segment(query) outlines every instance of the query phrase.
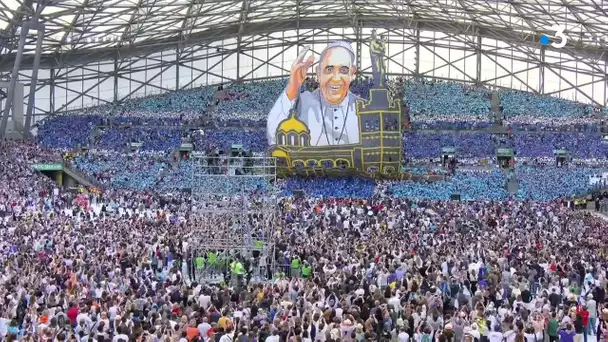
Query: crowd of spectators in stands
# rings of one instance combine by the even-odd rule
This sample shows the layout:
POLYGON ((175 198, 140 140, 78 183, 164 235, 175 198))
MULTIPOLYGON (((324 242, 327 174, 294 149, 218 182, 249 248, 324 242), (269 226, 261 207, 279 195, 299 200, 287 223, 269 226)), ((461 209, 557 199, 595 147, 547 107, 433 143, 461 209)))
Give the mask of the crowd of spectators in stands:
MULTIPOLYGON (((92 148, 123 151, 130 142, 142 143, 142 150, 157 151, 169 151, 178 149, 184 136, 191 135, 195 147, 201 151, 211 147, 217 147, 225 151, 229 150, 232 145, 242 145, 244 149, 262 153, 268 148, 265 131, 261 129, 233 128, 232 127, 203 129, 202 133, 193 133, 188 129, 178 127, 150 126, 127 126, 104 127, 98 131, 95 139, 91 138, 95 127, 90 121, 82 120, 77 117, 73 120, 63 117, 46 122, 39 130, 39 141, 43 146, 55 148, 71 148, 86 147, 93 143, 92 148)), ((567 149, 573 158, 586 159, 604 157, 608 155, 608 143, 597 133, 582 132, 528 131, 513 131, 513 147, 519 157, 551 157, 556 149, 567 149)), ((456 148, 461 158, 492 158, 495 154, 496 143, 490 133, 475 131, 445 131, 439 132, 414 130, 405 132, 403 136, 404 152, 409 158, 438 158, 443 148, 450 147, 456 148)))
MULTIPOLYGON (((541 164, 540 157, 516 165, 515 171, 519 184, 519 192, 509 194, 506 190, 507 174, 491 165, 479 168, 479 164, 472 168, 464 166, 452 175, 442 168, 425 165, 405 170, 416 175, 443 175, 442 180, 437 182, 404 180, 389 182, 392 193, 397 197, 436 200, 448 200, 452 194, 459 194, 463 199, 478 200, 486 198, 505 200, 510 197, 519 199, 548 200, 582 195, 594 189, 589 177, 605 172, 607 166, 603 163, 563 167, 555 167, 555 158, 545 158, 541 164)), ((91 152, 75 158, 72 162, 75 169, 90 177, 95 183, 120 189, 174 191, 203 188, 237 193, 242 188, 262 191, 267 180, 255 177, 226 177, 234 173, 227 164, 221 167, 216 174, 212 174, 211 168, 204 157, 181 161, 172 154, 144 152, 134 153, 121 153, 91 152)), ((354 178, 291 178, 280 185, 281 192, 286 195, 293 194, 293 190, 302 190, 315 196, 334 197, 369 198, 377 185, 373 180, 354 178)))
POLYGON ((586 132, 517 132, 513 135, 516 152, 518 156, 529 157, 548 157, 553 156, 555 150, 568 150, 573 157, 585 159, 603 157, 608 157, 608 142, 603 139, 598 133, 594 134, 586 132))
POLYGON ((554 199, 575 196, 588 193, 593 187, 590 183, 590 177, 597 174, 599 169, 573 166, 569 167, 557 167, 553 166, 541 167, 522 166, 515 168, 516 176, 519 182, 519 189, 518 198, 540 201, 544 201, 554 199), (544 191, 538 191, 541 187, 544 191))
POLYGON ((38 141, 41 145, 49 148, 66 149, 88 146, 91 133, 96 127, 102 123, 102 119, 99 115, 91 113, 82 115, 58 115, 47 119, 38 125, 37 134, 38 141))
POLYGON ((97 148, 108 150, 125 150, 130 143, 142 143, 141 151, 173 151, 179 148, 182 140, 183 133, 181 127, 147 126, 118 126, 120 127, 106 128, 101 131, 96 144, 97 148))
POLYGON ((258 152, 262 152, 266 151, 268 147, 266 135, 266 131, 262 129, 252 129, 242 128, 240 129, 228 128, 222 129, 206 129, 203 134, 196 134, 194 139, 197 149, 204 150, 207 148, 212 146, 217 147, 225 151, 228 151, 232 145, 242 145, 243 150, 258 152))
MULTIPOLYGON (((119 153, 114 151, 96 151, 81 155, 76 156, 71 162, 76 169, 94 178, 97 184, 109 187, 122 189, 124 188, 136 190, 150 190, 154 188, 160 180, 163 173, 169 166, 169 160, 166 153, 160 152, 119 153)), ((184 175, 184 179, 188 178, 184 175)))
POLYGON ((117 116, 138 117, 149 117, 154 116, 171 119, 172 118, 181 118, 183 122, 190 120, 195 121, 202 115, 207 115, 206 111, 212 102, 215 90, 214 87, 203 87, 205 86, 192 89, 176 91, 139 98, 130 99, 122 103, 119 107, 114 109, 117 116))
POLYGON ((548 95, 538 95, 530 92, 511 90, 502 90, 498 92, 503 115, 508 118, 512 117, 525 116, 538 118, 562 119, 566 116, 568 119, 575 118, 585 118, 593 116, 600 110, 591 105, 581 103, 548 95))
POLYGON ((458 152, 458 156, 463 158, 476 157, 481 158, 491 156, 495 154, 495 145, 491 134, 483 132, 462 132, 456 131, 442 132, 408 131, 403 136, 403 144, 406 155, 412 158, 422 158, 426 157, 435 158, 439 157, 442 153, 442 148, 455 148, 458 152))
POLYGON ((394 182, 390 187, 392 194, 396 197, 410 198, 420 200, 426 199, 439 200, 450 200, 451 196, 455 194, 459 194, 461 200, 479 200, 483 199, 492 200, 506 200, 509 196, 505 188, 506 178, 503 172, 496 170, 491 171, 485 170, 460 170, 448 180, 435 182, 394 182))
MULTIPOLYGON (((279 93, 284 90, 285 80, 279 79, 261 82, 236 84, 220 88, 218 92, 209 87, 130 100, 118 106, 105 106, 89 109, 79 115, 58 116, 44 121, 38 128, 38 140, 41 146, 64 149, 86 147, 102 151, 119 151, 114 160, 92 154, 76 163, 77 168, 105 183, 121 188, 146 189, 155 186, 165 189, 192 187, 192 177, 188 176, 196 166, 185 160, 168 167, 173 155, 187 135, 197 151, 229 151, 232 145, 241 145, 246 151, 263 152, 268 148, 263 128, 222 127, 236 123, 247 126, 251 123, 263 120, 279 93), (139 153, 144 160, 133 162, 147 165, 134 172, 128 172, 120 164, 129 165, 129 153, 124 152, 130 142, 142 143, 139 153), (190 130, 201 117, 221 126, 203 128, 194 133, 190 130), (163 151, 155 158, 153 151, 163 151), (168 162, 158 164, 157 158, 168 162)), ((449 82, 396 79, 389 82, 393 97, 402 92, 405 106, 413 121, 410 128, 426 130, 450 129, 450 131, 408 131, 404 133, 404 154, 414 164, 423 164, 428 159, 438 159, 446 146, 455 148, 461 165, 492 165, 496 147, 512 147, 518 160, 552 157, 555 149, 566 148, 572 157, 590 167, 606 167, 597 161, 606 156, 608 145, 598 134, 598 121, 591 119, 598 111, 590 106, 514 91, 499 91, 501 109, 509 126, 511 138, 508 145, 498 142, 488 133, 468 130, 490 127, 493 123, 488 120, 492 95, 488 89, 449 82), (523 113, 519 102, 528 103, 532 112, 523 113), (570 110, 573 116, 564 116, 570 110)), ((445 198, 450 191, 457 190, 469 198, 478 198, 484 189, 500 198, 505 198, 505 194, 485 185, 498 176, 491 172, 477 175, 457 174, 443 190, 441 184, 429 185, 427 190, 406 183, 395 191, 416 197, 445 198), (478 177, 478 185, 468 180, 478 177)), ((521 170, 518 174, 524 184, 518 196, 522 198, 553 198, 584 189, 578 185, 569 189, 556 184, 554 192, 549 193, 535 171, 521 170)), ((371 79, 353 81, 351 91, 365 98, 373 84, 371 79)), ((579 173, 556 169, 552 171, 557 179, 569 177, 583 183, 588 171, 584 169, 579 173)), ((364 186, 337 186, 340 191, 350 193, 348 189, 361 189, 352 193, 350 197, 366 197, 368 193, 364 186)), ((303 90, 314 90, 317 86, 316 79, 310 78, 304 83, 303 90)), ((337 195, 332 187, 318 187, 329 196, 337 195)))
POLYGON ((488 89, 469 85, 452 82, 444 82, 431 80, 411 79, 404 83, 404 103, 407 107, 409 111, 410 117, 413 122, 440 121, 450 122, 465 121, 489 121, 489 115, 491 108, 491 93, 488 89))
MULTIPOLYGON (((175 125, 195 122, 202 117, 205 124, 219 127, 233 125, 240 127, 263 126, 267 114, 285 85, 284 79, 234 84, 217 91, 210 87, 151 96, 140 99, 132 99, 113 107, 108 105, 82 112, 91 118, 91 125, 99 125, 99 115, 117 123, 129 122, 138 125, 175 125)), ((388 82, 393 96, 403 96, 403 102, 411 120, 411 127, 418 129, 464 129, 488 127, 493 124, 490 115, 492 93, 488 89, 454 82, 434 81, 414 79, 406 80, 396 79, 388 82)), ((577 130, 598 131, 598 120, 593 118, 600 113, 595 107, 552 97, 517 91, 499 91, 500 107, 506 124, 518 129, 546 130, 558 126, 576 126, 577 130), (531 108, 527 113, 520 108, 531 108)), ((56 124, 44 122, 43 126, 50 126, 44 131, 46 136, 56 133, 58 141, 46 141, 46 145, 69 146, 71 141, 82 143, 87 140, 86 134, 90 131, 85 119, 65 118, 63 125, 57 117, 56 124), (82 120, 73 124, 80 134, 73 137, 60 130, 66 128, 67 122, 82 120)), ((366 99, 373 82, 368 78, 351 83, 351 92, 366 99)), ((303 90, 316 88, 316 81, 311 76, 303 86, 303 90)))
POLYGON ((216 99, 215 106, 211 112, 212 120, 216 123, 222 125, 230 123, 247 126, 253 124, 259 125, 265 123, 267 115, 282 91, 284 91, 286 84, 286 80, 280 79, 278 80, 263 81, 254 83, 244 83, 234 84, 219 91, 220 98, 216 99))

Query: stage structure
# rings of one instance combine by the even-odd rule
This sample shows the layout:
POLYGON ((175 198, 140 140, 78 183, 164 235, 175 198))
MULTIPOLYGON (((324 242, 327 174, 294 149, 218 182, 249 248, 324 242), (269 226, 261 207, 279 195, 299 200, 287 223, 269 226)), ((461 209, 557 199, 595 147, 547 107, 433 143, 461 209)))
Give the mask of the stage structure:
POLYGON ((278 227, 278 198, 275 186, 276 182, 276 159, 267 157, 210 157, 193 153, 191 158, 195 165, 191 172, 192 195, 196 202, 195 206, 199 228, 191 236, 190 254, 192 261, 198 259, 194 267, 195 280, 201 283, 217 283, 227 280, 236 285, 234 277, 230 280, 230 262, 239 261, 249 270, 242 280, 249 279, 253 282, 264 282, 271 279, 275 267, 274 246, 272 239, 274 227, 278 227))

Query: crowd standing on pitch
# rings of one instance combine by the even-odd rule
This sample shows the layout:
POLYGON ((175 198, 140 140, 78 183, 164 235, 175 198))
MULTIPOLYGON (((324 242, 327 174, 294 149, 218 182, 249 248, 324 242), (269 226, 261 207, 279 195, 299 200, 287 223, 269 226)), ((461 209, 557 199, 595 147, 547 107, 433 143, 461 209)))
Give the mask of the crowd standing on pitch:
POLYGON ((260 283, 253 281, 235 286, 233 282, 215 284, 199 283, 191 270, 193 234, 210 238, 230 237, 234 227, 223 217, 220 222, 200 222, 211 218, 196 213, 201 204, 183 194, 170 199, 152 193, 112 190, 102 194, 77 194, 56 190, 56 185, 30 169, 31 163, 54 159, 56 155, 31 144, 4 142, 1 146, 0 214, 2 221, 0 244, 2 272, 0 279, 0 336, 7 341, 360 341, 557 341, 585 341, 608 338, 606 296, 607 242, 604 220, 583 212, 573 211, 560 202, 498 201, 455 202, 397 199, 387 194, 389 187, 378 186, 368 200, 284 197, 274 222, 260 219, 253 224, 271 226, 277 269, 273 281, 260 283))

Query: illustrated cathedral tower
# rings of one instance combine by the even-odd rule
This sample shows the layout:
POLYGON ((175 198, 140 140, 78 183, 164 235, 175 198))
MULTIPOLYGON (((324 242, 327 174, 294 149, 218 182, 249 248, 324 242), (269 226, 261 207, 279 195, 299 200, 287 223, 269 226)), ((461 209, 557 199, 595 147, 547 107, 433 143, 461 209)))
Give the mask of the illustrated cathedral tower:
POLYGON ((400 128, 401 116, 401 101, 396 99, 391 99, 387 89, 378 88, 370 90, 370 96, 369 101, 359 100, 356 103, 361 129, 361 159, 364 172, 372 173, 376 172, 389 173, 398 171, 401 164, 402 150, 403 142, 400 128))

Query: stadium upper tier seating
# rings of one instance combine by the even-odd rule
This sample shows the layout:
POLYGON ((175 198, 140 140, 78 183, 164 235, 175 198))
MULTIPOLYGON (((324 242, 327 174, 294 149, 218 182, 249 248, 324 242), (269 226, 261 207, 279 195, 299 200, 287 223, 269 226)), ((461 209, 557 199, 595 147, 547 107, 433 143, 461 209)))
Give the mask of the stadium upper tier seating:
POLYGON ((507 120, 504 124, 512 130, 519 131, 532 131, 537 132, 548 131, 581 132, 596 133, 600 132, 601 125, 599 123, 591 121, 587 123, 583 122, 579 123, 575 122, 578 120, 569 120, 566 118, 567 122, 559 125, 554 125, 556 119, 550 123, 543 123, 539 122, 535 123, 526 123, 515 121, 514 122, 507 120))
POLYGON ((424 121, 418 121, 412 122, 408 125, 413 129, 424 130, 477 130, 487 128, 493 126, 493 123, 486 121, 477 120, 475 121, 459 121, 456 119, 451 119, 451 121, 446 121, 444 119, 441 121, 430 120, 424 121))
MULTIPOLYGON (((262 191, 266 189, 267 182, 259 177, 230 177, 206 174, 209 168, 196 166, 202 162, 191 160, 175 162, 170 155, 160 153, 112 154, 101 152, 91 152, 86 156, 78 156, 72 164, 79 170, 97 180, 100 184, 116 188, 143 190, 168 191, 203 188, 216 193, 234 194, 244 191, 262 191)), ((505 200, 511 196, 505 189, 507 179, 504 171, 494 170, 473 170, 463 169, 447 180, 433 183, 424 183, 408 181, 394 181, 381 184, 388 187, 393 196, 414 199, 448 200, 452 194, 460 194, 462 200, 505 200)), ((585 167, 569 167, 565 168, 516 166, 516 175, 519 182, 519 191, 514 199, 552 200, 557 198, 580 195, 592 189, 588 177, 601 173, 601 169, 585 167)), ((304 190, 307 195, 316 197, 357 198, 368 198, 372 196, 377 185, 373 180, 358 178, 289 178, 281 184, 281 194, 285 196, 293 195, 293 190, 304 190)), ((417 168, 414 173, 438 173, 428 169, 417 168)))
POLYGON ((220 98, 216 108, 212 111, 212 115, 215 120, 222 122, 242 122, 240 121, 264 122, 267 115, 282 91, 286 88, 287 80, 280 79, 253 83, 235 84, 225 88, 223 92, 225 95, 220 98))
POLYGON ((141 150, 148 151, 171 151, 179 148, 181 141, 181 128, 177 127, 151 126, 153 127, 141 126, 120 126, 106 129, 105 128, 96 145, 97 148, 111 150, 124 150, 128 143, 133 142, 138 142, 142 143, 141 150))
MULTIPOLYGON (((128 142, 143 142, 142 151, 172 151, 178 148, 182 137, 189 131, 182 125, 197 125, 198 118, 204 117, 223 126, 235 123, 242 125, 263 122, 267 113, 286 84, 284 79, 227 86, 218 101, 213 99, 215 91, 210 87, 131 100, 119 106, 105 106, 84 110, 80 113, 49 118, 39 125, 38 138, 41 146, 65 149, 91 144, 94 149, 122 151, 128 142)), ((552 157, 554 149, 566 148, 574 158, 598 158, 607 156, 608 146, 597 133, 593 134, 573 132, 550 132, 552 123, 565 124, 570 131, 599 132, 598 122, 589 119, 595 110, 589 106, 563 100, 514 91, 500 91, 502 109, 513 129, 513 138, 510 142, 519 157, 552 157)), ((390 83, 391 89, 403 87, 404 98, 414 122, 412 126, 419 129, 482 128, 490 125, 487 120, 492 94, 486 89, 450 82, 410 81, 403 83, 390 83)), ((174 165, 165 157, 152 157, 148 156, 123 163, 124 156, 115 159, 91 157, 75 162, 78 168, 117 187, 170 189, 192 187, 195 181, 190 172, 193 167, 188 161, 174 165), (130 165, 132 172, 121 170, 122 164, 130 165)), ((456 147, 461 158, 484 158, 494 156, 497 145, 489 134, 481 132, 461 131, 441 132, 411 131, 404 134, 404 149, 407 156, 414 159, 435 158, 439 156, 443 147, 456 147)), ((504 180, 499 173, 461 173, 445 184, 422 185, 417 183, 396 183, 393 190, 395 195, 421 198, 442 199, 454 192, 460 192, 463 198, 504 198, 503 186, 494 186, 504 180)), ((545 199, 585 190, 585 177, 594 170, 582 169, 575 171, 558 169, 546 171, 551 177, 539 177, 535 170, 519 169, 517 175, 521 179, 520 198, 545 199), (577 186, 564 186, 557 180, 573 178, 577 186), (549 185, 540 183, 539 178, 553 183, 549 185)), ((234 144, 241 144, 245 149, 260 152, 267 148, 264 130, 254 128, 208 127, 203 135, 196 134, 193 141, 199 151, 214 146, 227 150, 234 144)), ((347 197, 365 197, 370 194, 367 186, 355 182, 321 187, 303 180, 294 180, 287 183, 287 188, 308 188, 326 196, 347 197)), ((368 95, 371 84, 367 80, 352 83, 351 91, 363 97, 368 95)), ((312 80, 303 89, 315 89, 312 80)))
POLYGON ((90 135, 97 125, 102 124, 102 117, 97 115, 58 115, 43 121, 38 128, 38 140, 41 145, 48 148, 74 148, 80 146, 86 146, 89 142, 90 135))
POLYGON ((212 101, 215 87, 200 87, 200 88, 149 96, 148 97, 131 99, 124 104, 123 109, 130 112, 136 112, 140 111, 165 114, 170 113, 194 113, 198 115, 204 114, 207 108, 212 101))
POLYGON ((442 82, 419 80, 410 80, 404 83, 404 103, 408 106, 412 121, 422 120, 422 121, 439 119, 447 121, 470 120, 474 120, 478 118, 483 121, 487 121, 491 106, 491 93, 488 89, 462 84, 450 82, 442 82))
POLYGON ((591 158, 605 157, 608 156, 608 142, 604 141, 600 135, 596 133, 564 132, 516 132, 514 135, 515 148, 518 156, 527 157, 550 157, 554 155, 554 150, 559 149, 567 149, 573 157, 586 159, 591 158))
MULTIPOLYGON (((608 156, 608 145, 598 133, 535 131, 513 131, 513 147, 519 157, 551 157, 555 149, 567 149, 573 158, 593 158, 608 156)), ((403 137, 404 151, 409 158, 434 158, 440 156, 443 147, 455 147, 460 158, 482 158, 494 156, 497 145, 493 140, 491 134, 478 131, 451 131, 447 132, 415 131, 407 131, 403 137)), ((179 148, 182 136, 188 133, 188 130, 177 127, 138 125, 136 126, 117 126, 104 128, 92 147, 100 149, 123 151, 128 142, 141 142, 144 151, 167 151, 179 148)), ((46 121, 39 131, 39 141, 43 146, 53 148, 71 148, 87 145, 95 122, 101 122, 100 117, 70 117, 62 116, 55 119, 46 121)), ((205 130, 204 135, 194 135, 194 143, 197 150, 204 150, 210 147, 217 147, 227 152, 233 144, 241 144, 246 151, 263 152, 268 148, 265 129, 210 128, 205 130)))
POLYGON ((404 148, 408 157, 414 158, 431 157, 436 157, 441 154, 442 148, 449 147, 453 147, 457 149, 459 157, 487 157, 495 154, 495 146, 492 140, 492 135, 488 133, 478 132, 457 132, 457 131, 446 133, 438 133, 411 131, 405 133, 403 137, 404 148))
MULTIPOLYGON (((108 117, 115 121, 121 121, 120 117, 131 117, 130 121, 169 125, 179 123, 190 122, 200 117, 207 118, 209 123, 215 123, 220 126, 235 124, 243 126, 263 125, 267 114, 286 85, 286 79, 277 79, 262 82, 237 84, 226 86, 217 100, 213 100, 215 88, 209 87, 132 99, 116 107, 103 106, 99 109, 83 110, 82 114, 89 115, 94 114, 108 117)), ((489 125, 489 114, 491 107, 491 92, 487 89, 459 83, 418 80, 408 80, 402 84, 394 82, 389 83, 391 89, 402 88, 404 100, 415 128, 431 129, 485 127, 489 125)), ((591 119, 596 110, 591 106, 549 96, 538 96, 531 93, 516 91, 500 91, 501 107, 508 122, 537 126, 540 120, 545 125, 570 125, 576 123, 582 125, 589 125, 593 123, 591 119)), ((351 92, 364 98, 368 97, 371 84, 366 80, 351 83, 351 92)), ((79 134, 84 135, 87 130, 79 130, 79 134)), ((391 91, 395 95, 399 93, 399 89, 391 91)), ((304 84, 303 90, 312 88, 304 84)), ((608 111, 604 110, 603 114, 608 115, 608 111)))
POLYGON ((506 117, 521 116, 546 117, 548 118, 573 117, 586 117, 594 114, 594 108, 590 105, 575 102, 568 100, 550 96, 541 96, 528 92, 512 90, 499 91, 500 103, 503 109, 503 113, 506 117))
POLYGON ((159 115, 158 113, 147 110, 139 110, 137 111, 124 111, 124 114, 111 117, 107 119, 108 123, 115 125, 129 125, 152 126, 169 126, 196 125, 197 123, 192 119, 199 116, 182 115, 178 112, 164 113, 159 115))

